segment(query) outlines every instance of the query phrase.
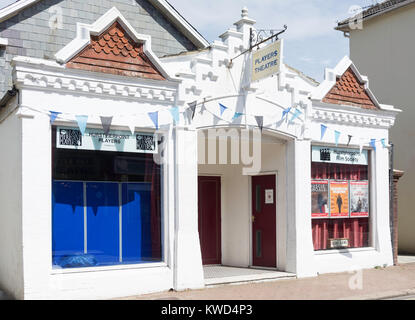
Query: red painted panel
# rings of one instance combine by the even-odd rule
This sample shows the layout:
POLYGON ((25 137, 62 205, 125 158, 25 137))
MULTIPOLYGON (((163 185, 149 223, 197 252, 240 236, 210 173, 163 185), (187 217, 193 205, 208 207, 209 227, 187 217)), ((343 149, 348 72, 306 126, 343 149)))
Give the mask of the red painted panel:
POLYGON ((206 177, 202 176, 198 178, 198 211, 199 233, 202 257, 202 261, 204 265, 215 264, 221 264, 221 186, 220 177, 206 177))
POLYGON ((252 212, 253 216, 252 229, 253 261, 253 266, 270 267, 276 267, 276 182, 276 175, 269 175, 267 176, 258 176, 252 177, 252 212), (272 190, 273 199, 273 203, 266 203, 266 190, 272 190))

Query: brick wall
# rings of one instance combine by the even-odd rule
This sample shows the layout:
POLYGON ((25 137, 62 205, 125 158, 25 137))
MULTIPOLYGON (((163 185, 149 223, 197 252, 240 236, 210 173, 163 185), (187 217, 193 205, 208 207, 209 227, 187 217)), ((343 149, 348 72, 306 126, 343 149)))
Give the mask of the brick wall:
POLYGON ((76 0, 43 0, 32 6, 25 9, 15 16, 0 24, 0 37, 9 39, 9 45, 5 48, 0 47, 0 97, 12 86, 10 60, 16 55, 21 55, 44 59, 54 59, 54 54, 76 37, 76 22, 91 24, 110 9, 115 6, 131 24, 138 33, 152 35, 152 48, 155 53, 159 57, 184 51, 196 49, 194 45, 186 38, 154 7, 147 0, 96 0, 92 1, 76 0), (50 28, 50 22, 60 11, 62 15, 62 28, 50 28))

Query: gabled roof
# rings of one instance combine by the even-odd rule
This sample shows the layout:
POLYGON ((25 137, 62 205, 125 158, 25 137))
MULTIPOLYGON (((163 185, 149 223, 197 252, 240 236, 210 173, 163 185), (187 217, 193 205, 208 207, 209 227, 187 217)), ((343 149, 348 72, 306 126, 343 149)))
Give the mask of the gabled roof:
POLYGON ((350 106, 373 110, 393 110, 395 109, 391 106, 380 104, 375 97, 369 87, 369 82, 367 77, 360 74, 358 70, 351 60, 346 55, 334 69, 326 69, 325 75, 325 79, 316 89, 310 98, 314 101, 335 105, 350 106))
MULTIPOLYGON (((148 0, 153 6, 160 10, 161 13, 181 32, 199 49, 204 48, 209 46, 209 42, 181 15, 177 11, 172 5, 165 0, 148 0)), ((42 0, 19 0, 0 10, 0 23, 14 16, 23 10, 32 5, 33 5, 42 0)))
POLYGON ((131 77, 137 77, 156 80, 166 80, 145 54, 143 48, 143 43, 136 42, 131 38, 118 21, 115 21, 107 30, 98 36, 91 36, 91 43, 83 50, 66 64, 66 68, 78 69, 96 72, 100 72, 131 77))
POLYGON ((138 34, 127 20, 123 16, 117 8, 113 7, 96 21, 91 25, 78 23, 77 34, 76 38, 58 52, 56 53, 55 57, 58 63, 65 64, 69 68, 98 72, 110 73, 118 75, 146 78, 156 80, 171 80, 171 78, 156 55, 151 51, 151 37, 144 35, 138 34))
POLYGON ((335 29, 337 30, 346 31, 350 29, 349 25, 349 21, 354 21, 358 16, 362 18, 363 21, 379 16, 410 4, 415 2, 415 0, 387 0, 380 3, 373 5, 351 18, 340 21, 335 29))

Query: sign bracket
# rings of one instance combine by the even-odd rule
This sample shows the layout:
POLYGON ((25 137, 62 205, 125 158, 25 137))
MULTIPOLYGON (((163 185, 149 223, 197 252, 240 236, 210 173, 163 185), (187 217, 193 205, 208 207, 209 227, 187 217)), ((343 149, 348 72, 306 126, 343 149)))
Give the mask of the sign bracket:
POLYGON ((232 67, 233 63, 234 60, 243 55, 247 53, 252 51, 254 47, 257 47, 263 43, 264 43, 272 39, 273 39, 273 42, 278 40, 278 37, 288 29, 287 25, 284 25, 283 29, 278 32, 274 34, 274 32, 279 31, 277 30, 267 30, 263 29, 254 31, 253 28, 250 28, 250 47, 235 57, 231 59, 228 68, 232 67), (272 35, 263 40, 263 34, 267 34, 267 33, 272 35))

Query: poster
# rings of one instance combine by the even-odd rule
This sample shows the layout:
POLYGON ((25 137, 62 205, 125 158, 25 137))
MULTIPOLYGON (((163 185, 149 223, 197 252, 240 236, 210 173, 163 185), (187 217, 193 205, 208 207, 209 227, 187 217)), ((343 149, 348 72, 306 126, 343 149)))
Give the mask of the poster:
POLYGON ((330 181, 330 216, 333 218, 349 218, 349 185, 348 181, 330 181))
POLYGON ((312 180, 311 183, 312 210, 312 218, 329 218, 329 184, 328 180, 312 180))
POLYGON ((350 215, 352 218, 365 217, 369 217, 369 186, 368 181, 350 181, 350 203, 351 211, 350 215))

